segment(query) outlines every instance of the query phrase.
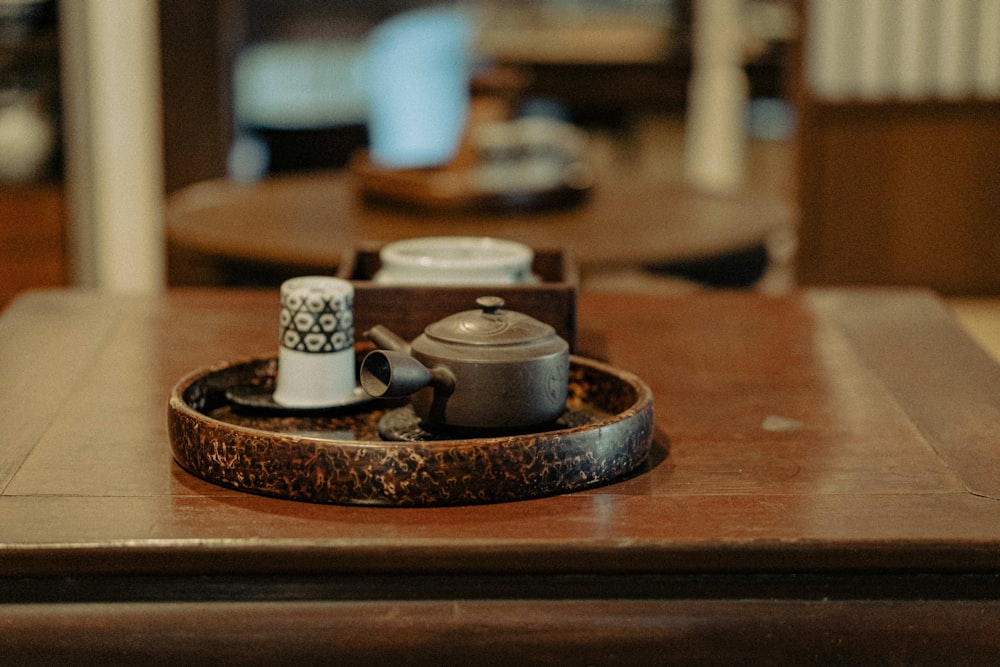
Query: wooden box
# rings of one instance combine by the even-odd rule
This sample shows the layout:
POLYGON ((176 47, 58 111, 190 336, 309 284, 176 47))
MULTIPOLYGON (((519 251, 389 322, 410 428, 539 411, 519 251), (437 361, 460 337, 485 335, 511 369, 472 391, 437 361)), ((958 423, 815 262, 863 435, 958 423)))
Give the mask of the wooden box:
POLYGON ((363 332, 375 324, 383 324, 407 340, 411 340, 420 334, 427 325, 459 311, 476 309, 475 301, 479 296, 492 295, 503 297, 508 309, 529 315, 554 327, 557 333, 569 343, 572 352, 576 346, 576 307, 578 283, 577 271, 567 251, 560 249, 536 249, 532 269, 539 280, 537 284, 493 286, 453 286, 387 285, 375 283, 372 278, 381 266, 378 247, 353 249, 341 262, 338 276, 353 281, 355 288, 354 310, 356 339, 363 340, 363 332))

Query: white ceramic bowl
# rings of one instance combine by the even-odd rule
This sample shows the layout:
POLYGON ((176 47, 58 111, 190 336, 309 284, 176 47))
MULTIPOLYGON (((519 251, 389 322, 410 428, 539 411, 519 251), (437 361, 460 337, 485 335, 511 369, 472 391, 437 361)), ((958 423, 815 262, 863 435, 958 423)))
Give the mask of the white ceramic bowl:
POLYGON ((534 254, 529 246, 514 241, 485 237, 463 236, 413 238, 387 244, 380 250, 381 268, 374 277, 375 282, 389 284, 509 285, 532 282, 531 265, 534 254))

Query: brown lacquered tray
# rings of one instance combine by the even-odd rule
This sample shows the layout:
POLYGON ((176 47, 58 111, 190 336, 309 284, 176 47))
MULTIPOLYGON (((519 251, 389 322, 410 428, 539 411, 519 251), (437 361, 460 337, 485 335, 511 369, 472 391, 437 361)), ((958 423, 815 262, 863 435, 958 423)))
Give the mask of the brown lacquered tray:
POLYGON ((189 374, 174 387, 169 400, 168 421, 173 457, 184 469, 211 482, 242 491, 316 503, 399 506, 454 505, 510 501, 571 492, 613 481, 639 468, 649 453, 653 429, 653 402, 651 389, 635 375, 592 360, 572 355, 566 415, 550 427, 531 433, 408 441, 385 440, 379 435, 379 422, 388 412, 406 409, 400 403, 373 402, 344 411, 295 414, 247 411, 231 404, 226 395, 233 387, 273 385, 277 366, 276 358, 264 358, 218 365, 189 374))

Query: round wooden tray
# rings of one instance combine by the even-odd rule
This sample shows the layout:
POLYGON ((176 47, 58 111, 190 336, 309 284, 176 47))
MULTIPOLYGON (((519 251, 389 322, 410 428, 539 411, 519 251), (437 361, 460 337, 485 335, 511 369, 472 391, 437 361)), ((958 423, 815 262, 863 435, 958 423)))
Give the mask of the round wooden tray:
POLYGON ((247 492, 317 503, 397 506, 428 506, 502 502, 570 492, 606 483, 637 469, 648 457, 653 431, 653 400, 650 388, 636 376, 593 360, 572 356, 567 411, 578 425, 515 435, 405 442, 384 440, 379 436, 378 421, 389 411, 402 405, 377 401, 343 412, 296 414, 242 412, 228 401, 225 393, 235 386, 273 386, 278 361, 270 357, 220 365, 190 373, 174 387, 168 403, 169 434, 174 459, 186 470, 213 483, 247 492))

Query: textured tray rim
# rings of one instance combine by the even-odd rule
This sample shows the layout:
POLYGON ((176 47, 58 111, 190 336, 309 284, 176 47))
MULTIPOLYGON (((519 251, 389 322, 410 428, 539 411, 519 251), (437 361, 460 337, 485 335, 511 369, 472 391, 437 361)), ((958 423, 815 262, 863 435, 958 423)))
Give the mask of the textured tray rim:
MULTIPOLYGON (((571 355, 570 367, 607 377, 630 386, 636 398, 627 408, 595 423, 530 435, 508 435, 420 442, 396 442, 381 440, 347 440, 285 433, 230 423, 204 413, 184 399, 190 387, 241 366, 274 363, 273 357, 253 357, 233 362, 220 362, 188 373, 173 386, 168 403, 168 427, 173 458, 183 469, 207 481, 244 492, 325 504, 424 506, 501 502, 570 492, 606 483, 634 471, 647 459, 653 435, 653 398, 651 389, 637 376, 596 360, 571 355), (302 453, 309 452, 311 457, 335 456, 348 463, 335 468, 337 474, 384 458, 425 462, 424 476, 441 477, 446 471, 442 462, 435 467, 430 461, 454 460, 453 467, 466 480, 460 492, 450 489, 412 491, 415 480, 394 480, 390 483, 368 470, 354 489, 337 488, 333 494, 327 489, 311 488, 306 477, 317 471, 285 474, 285 488, 246 474, 287 457, 309 458, 302 453), (560 446, 581 460, 553 478, 536 483, 512 483, 505 472, 500 480, 494 458, 508 465, 522 456, 548 455, 553 466, 566 465, 560 446), (280 455, 253 459, 253 452, 274 448, 280 455), (233 460, 248 455, 247 461, 227 466, 221 459, 233 460), (624 441, 619 453, 609 441, 624 441)), ((395 472, 386 472, 384 477, 395 477, 395 472)))

